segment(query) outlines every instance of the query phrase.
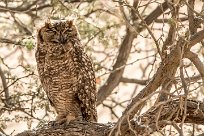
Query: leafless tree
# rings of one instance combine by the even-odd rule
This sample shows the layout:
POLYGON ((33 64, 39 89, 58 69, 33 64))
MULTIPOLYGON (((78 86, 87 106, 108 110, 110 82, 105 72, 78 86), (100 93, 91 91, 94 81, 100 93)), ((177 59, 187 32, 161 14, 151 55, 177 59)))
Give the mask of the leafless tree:
POLYGON ((204 105, 203 101, 204 69, 203 59, 204 51, 203 45, 204 33, 203 26, 204 18, 203 14, 204 10, 204 3, 201 1, 190 0, 186 1, 182 0, 175 1, 145 0, 115 0, 111 1, 107 0, 103 1, 93 0, 33 0, 29 1, 23 0, 2 0, 0 5, 0 75, 2 84, 0 87, 0 135, 13 135, 17 132, 7 132, 9 124, 26 122, 29 129, 35 124, 35 130, 30 130, 17 134, 18 136, 33 135, 55 135, 80 136, 84 135, 103 136, 123 136, 146 135, 204 135, 204 105), (40 24, 48 18, 57 19, 64 18, 68 16, 75 17, 83 43, 86 47, 87 53, 91 56, 94 61, 97 79, 98 93, 98 97, 97 104, 99 108, 99 113, 103 109, 110 111, 110 115, 114 121, 108 124, 81 122, 76 121, 69 124, 55 127, 48 125, 51 119, 50 115, 54 114, 53 110, 50 106, 41 86, 36 69, 36 63, 34 58, 35 46, 35 32, 40 24))

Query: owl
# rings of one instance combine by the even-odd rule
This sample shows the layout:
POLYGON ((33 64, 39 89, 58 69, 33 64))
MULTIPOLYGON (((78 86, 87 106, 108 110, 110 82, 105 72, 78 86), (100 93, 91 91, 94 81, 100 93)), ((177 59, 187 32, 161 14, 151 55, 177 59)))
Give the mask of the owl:
POLYGON ((73 120, 78 120, 92 122, 97 122, 96 99, 96 85, 95 76, 91 60, 84 51, 84 47, 80 42, 79 34, 75 25, 72 20, 62 20, 54 22, 47 21, 43 27, 38 30, 37 39, 37 48, 35 56, 37 63, 37 67, 41 83, 42 83, 43 89, 46 93, 51 105, 53 106, 57 114, 56 120, 54 122, 61 124, 68 123, 73 120))

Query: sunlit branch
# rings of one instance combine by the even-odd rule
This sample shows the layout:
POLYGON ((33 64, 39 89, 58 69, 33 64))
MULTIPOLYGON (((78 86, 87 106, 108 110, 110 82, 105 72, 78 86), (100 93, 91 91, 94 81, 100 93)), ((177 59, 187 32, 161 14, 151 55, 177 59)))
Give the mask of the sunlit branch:
MULTIPOLYGON (((5 73, 2 71, 1 66, 0 68, 0 75, 3 87, 3 91, 5 95, 5 98, 6 106, 9 106, 10 102, 10 101, 9 98, 10 100, 9 96, 10 98, 9 92, 8 85, 7 85, 5 73)), ((0 93, 1 95, 1 91, 0 93)))

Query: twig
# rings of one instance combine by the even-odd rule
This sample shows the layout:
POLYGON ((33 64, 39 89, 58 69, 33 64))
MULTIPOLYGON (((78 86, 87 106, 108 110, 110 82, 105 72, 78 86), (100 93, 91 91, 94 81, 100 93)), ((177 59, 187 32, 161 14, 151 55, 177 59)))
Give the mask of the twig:
POLYGON ((103 103, 102 105, 105 107, 106 107, 111 111, 111 115, 114 115, 118 120, 119 117, 118 116, 113 109, 113 107, 103 103))
POLYGON ((171 125, 177 130, 180 135, 178 136, 183 136, 183 133, 182 128, 181 130, 175 122, 171 122, 173 123, 171 125))
POLYGON ((141 85, 145 85, 151 80, 144 80, 134 79, 122 77, 120 81, 124 83, 133 83, 141 85))
POLYGON ((98 76, 99 77, 104 75, 107 74, 113 73, 123 69, 127 66, 130 65, 132 65, 137 62, 141 60, 143 60, 147 58, 155 56, 156 55, 150 55, 152 56, 148 56, 143 58, 137 59, 127 64, 125 64, 115 69, 110 71, 98 76))
POLYGON ((183 88, 184 88, 185 95, 187 98, 188 92, 187 85, 186 81, 184 77, 183 68, 183 62, 180 67, 180 76, 183 88))
POLYGON ((148 26, 143 18, 140 14, 138 10, 133 7, 129 5, 126 5, 129 7, 134 10, 139 19, 140 19, 145 27, 146 28, 153 39, 156 45, 157 49, 158 52, 162 60, 162 53, 161 53, 159 45, 153 33, 148 26))
POLYGON ((184 78, 183 69, 183 63, 181 63, 180 70, 180 75, 182 83, 182 85, 184 89, 185 94, 184 103, 184 110, 182 120, 180 125, 181 129, 181 132, 179 132, 181 136, 183 136, 183 125, 187 115, 186 116, 187 112, 187 101, 188 91, 187 84, 184 78))
MULTIPOLYGON (((18 78, 8 85, 7 86, 7 87, 2 90, 4 91, 14 84, 19 80, 30 76, 35 74, 34 73, 34 72, 31 73, 25 76, 21 77, 18 78)), ((0 94, 2 93, 1 91, 0 94)))
POLYGON ((127 116, 128 126, 129 124, 129 129, 133 132, 135 136, 137 136, 137 132, 132 128, 130 121, 129 116, 127 116))
POLYGON ((184 54, 184 57, 190 59, 188 60, 192 60, 191 61, 195 66, 199 72, 201 76, 203 84, 204 87, 204 66, 202 62, 198 57, 197 54, 194 53, 190 51, 186 51, 184 54))
POLYGON ((162 104, 159 108, 159 109, 156 115, 156 119, 155 123, 157 131, 161 133, 163 135, 164 135, 163 132, 162 133, 158 126, 159 119, 161 114, 162 108, 163 110, 163 106, 162 104))

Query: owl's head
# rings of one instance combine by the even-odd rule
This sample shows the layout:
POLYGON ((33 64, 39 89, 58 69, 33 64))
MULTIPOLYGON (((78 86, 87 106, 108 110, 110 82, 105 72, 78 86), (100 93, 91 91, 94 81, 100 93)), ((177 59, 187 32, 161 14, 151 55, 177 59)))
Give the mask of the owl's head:
POLYGON ((38 33, 38 37, 37 37, 39 42, 41 43, 58 44, 63 45, 71 41, 72 40, 77 38, 78 40, 78 33, 77 29, 72 20, 68 20, 64 21, 60 20, 60 21, 51 22, 49 19, 41 29, 39 29, 38 33))

